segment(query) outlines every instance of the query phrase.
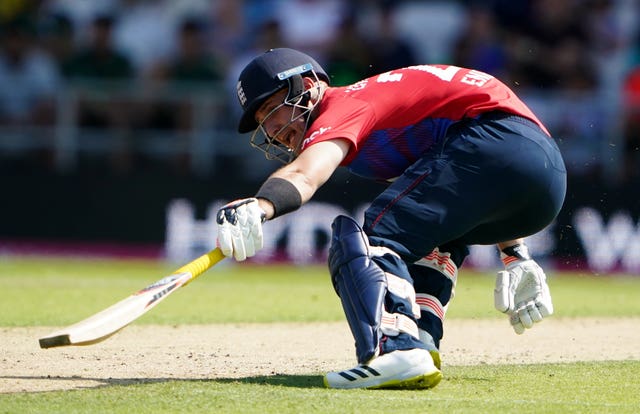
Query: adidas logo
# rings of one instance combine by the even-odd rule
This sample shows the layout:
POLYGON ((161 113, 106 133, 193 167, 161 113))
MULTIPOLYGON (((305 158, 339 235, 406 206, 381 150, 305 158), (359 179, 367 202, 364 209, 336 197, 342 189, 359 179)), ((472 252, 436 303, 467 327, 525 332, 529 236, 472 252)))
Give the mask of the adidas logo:
POLYGON ((339 372, 339 375, 349 381, 354 381, 358 379, 357 377, 365 379, 371 377, 371 376, 376 377, 382 375, 378 371, 365 365, 362 365, 355 368, 345 371, 339 372))

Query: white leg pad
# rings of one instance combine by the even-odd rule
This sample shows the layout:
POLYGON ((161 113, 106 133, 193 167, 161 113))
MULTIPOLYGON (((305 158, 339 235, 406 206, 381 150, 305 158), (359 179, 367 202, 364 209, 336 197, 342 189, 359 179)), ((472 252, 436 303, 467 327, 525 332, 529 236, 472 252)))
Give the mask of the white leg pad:
POLYGON ((387 336, 396 336, 403 332, 412 335, 414 338, 419 339, 419 332, 417 324, 411 319, 405 315, 394 313, 389 313, 384 309, 382 313, 380 331, 387 336))
POLYGON ((418 319, 420 318, 420 308, 416 301, 416 293, 414 288, 412 284, 406 280, 385 271, 385 275, 387 279, 387 287, 388 291, 397 296, 401 298, 409 301, 412 305, 412 312, 415 318, 418 319))

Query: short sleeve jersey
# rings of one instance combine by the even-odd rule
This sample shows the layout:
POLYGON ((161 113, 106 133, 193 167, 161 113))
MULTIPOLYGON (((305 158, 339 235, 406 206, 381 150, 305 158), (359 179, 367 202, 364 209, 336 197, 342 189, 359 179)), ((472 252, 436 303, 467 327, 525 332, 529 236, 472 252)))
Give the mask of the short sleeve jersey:
POLYGON ((486 112, 499 111, 516 114, 529 119, 536 123, 548 134, 545 128, 527 106, 504 84, 492 76, 479 71, 446 65, 419 65, 391 71, 365 79, 345 87, 332 87, 327 89, 320 103, 319 114, 307 131, 301 151, 316 143, 333 139, 347 139, 351 145, 348 153, 342 164, 358 175, 377 180, 388 180, 399 176, 412 164, 443 139, 449 126, 466 117, 477 117, 486 112))

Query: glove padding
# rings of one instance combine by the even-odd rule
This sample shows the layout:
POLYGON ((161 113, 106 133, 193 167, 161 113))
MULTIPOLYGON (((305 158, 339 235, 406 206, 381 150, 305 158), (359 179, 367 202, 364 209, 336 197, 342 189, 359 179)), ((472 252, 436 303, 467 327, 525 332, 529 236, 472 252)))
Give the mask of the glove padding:
POLYGON ((544 318, 553 314, 553 306, 549 288, 546 281, 546 276, 543 270, 534 260, 516 260, 507 266, 505 271, 498 272, 494 293, 494 305, 497 310, 509 315, 511 325, 517 334, 522 334, 527 329, 533 327, 534 323, 539 322, 544 318))
POLYGON ((225 205, 218 212, 216 218, 218 229, 217 244, 224 255, 228 257, 232 256, 238 261, 242 261, 255 255, 256 251, 263 247, 263 237, 262 224, 265 220, 266 214, 259 205, 256 198, 248 198, 234 201, 225 205))

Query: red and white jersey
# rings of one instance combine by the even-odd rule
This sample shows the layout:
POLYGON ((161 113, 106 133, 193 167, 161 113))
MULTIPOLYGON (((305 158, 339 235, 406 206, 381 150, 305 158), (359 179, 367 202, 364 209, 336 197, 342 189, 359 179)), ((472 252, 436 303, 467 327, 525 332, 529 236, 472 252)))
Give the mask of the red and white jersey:
POLYGON ((320 103, 319 114, 307 131, 302 147, 302 151, 315 143, 340 138, 351 141, 351 149, 342 164, 356 174, 369 178, 385 180, 398 176, 444 137, 449 126, 466 117, 477 117, 486 112, 499 111, 520 115, 535 122, 548 134, 544 126, 524 103, 504 84, 489 74, 474 70, 445 65, 419 65, 391 71, 365 79, 345 87, 332 87, 327 89, 320 103))

